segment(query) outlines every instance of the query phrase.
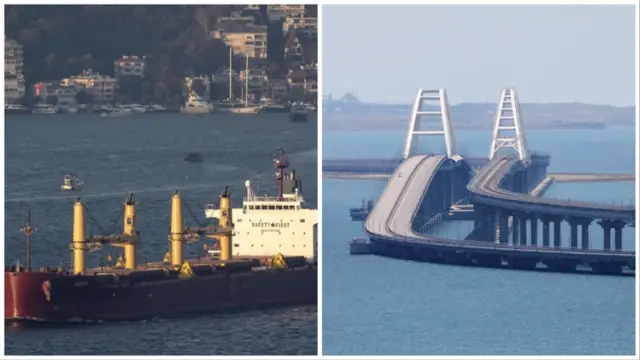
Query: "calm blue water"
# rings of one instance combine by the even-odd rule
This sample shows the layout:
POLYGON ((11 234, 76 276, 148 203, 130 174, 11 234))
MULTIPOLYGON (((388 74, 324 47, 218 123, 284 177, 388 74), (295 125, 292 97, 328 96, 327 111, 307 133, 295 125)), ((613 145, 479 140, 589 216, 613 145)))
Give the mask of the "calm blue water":
MULTIPOLYGON (((127 193, 134 192, 138 203, 136 216, 142 242, 137 262, 160 261, 167 250, 167 237, 170 218, 170 200, 173 190, 180 190, 184 201, 197 219, 185 214, 185 221, 190 227, 204 222, 204 204, 215 202, 223 188, 228 184, 236 206, 241 202, 245 180, 252 179, 261 193, 275 190, 273 156, 279 146, 289 153, 292 165, 304 182, 304 192, 310 206, 317 206, 317 123, 314 116, 306 123, 291 123, 286 114, 269 114, 253 116, 232 116, 220 114, 199 118, 169 114, 108 119, 87 115, 63 116, 22 116, 5 118, 5 264, 20 258, 24 265, 24 235, 19 232, 24 225, 26 209, 31 209, 33 226, 38 229, 32 239, 32 267, 70 265, 70 255, 68 246, 72 230, 73 199, 82 196, 89 213, 88 228, 90 234, 103 234, 121 230, 121 219, 116 226, 111 223, 121 218, 122 205, 127 193), (62 175, 74 171, 85 182, 85 190, 72 194, 60 193, 62 175), (183 161, 186 154, 194 151, 203 153, 204 162, 196 164, 183 161)), ((317 306, 298 307, 145 322, 105 324, 50 329, 8 328, 5 334, 5 353, 12 355, 56 355, 73 354, 96 355, 134 355, 317 354, 317 306)), ((88 266, 98 266, 100 257, 111 253, 116 260, 122 249, 105 246, 103 250, 88 255, 88 266)), ((193 244, 185 247, 185 256, 193 257, 202 246, 193 244)))
MULTIPOLYGON (((630 355, 635 352, 635 287, 633 278, 547 273, 463 267, 414 262, 371 256, 349 256, 347 243, 353 236, 362 236, 362 223, 350 221, 348 208, 360 205, 362 198, 377 198, 386 183, 378 181, 326 180, 323 184, 323 354, 330 355, 630 355)), ((550 172, 606 172, 635 173, 635 146, 633 129, 608 129, 610 130, 532 131, 527 132, 530 149, 551 153, 550 172)), ((328 132, 323 135, 324 158, 400 157, 405 133, 348 132, 328 132)), ((635 197, 632 186, 622 185, 604 194, 591 184, 570 184, 572 190, 593 201, 617 201, 632 202, 635 197)), ((488 152, 491 135, 488 131, 469 131, 457 133, 463 154, 477 156, 488 152)), ((633 246, 635 237, 632 230, 625 233, 625 246, 633 246)), ((438 145, 432 146, 432 151, 438 151, 438 145)))

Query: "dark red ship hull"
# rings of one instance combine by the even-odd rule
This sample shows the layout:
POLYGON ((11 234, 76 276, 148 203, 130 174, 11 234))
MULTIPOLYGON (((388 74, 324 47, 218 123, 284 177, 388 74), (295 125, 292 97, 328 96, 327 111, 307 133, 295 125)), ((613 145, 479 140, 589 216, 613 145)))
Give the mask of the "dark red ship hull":
POLYGON ((231 272, 222 272, 183 279, 172 277, 139 278, 98 275, 88 276, 76 276, 60 274, 53 272, 5 272, 5 321, 22 321, 26 320, 52 322, 95 321, 110 321, 144 319, 159 317, 168 317, 191 313, 201 313, 302 304, 317 304, 317 269, 314 265, 298 268, 265 270, 235 273, 231 272))

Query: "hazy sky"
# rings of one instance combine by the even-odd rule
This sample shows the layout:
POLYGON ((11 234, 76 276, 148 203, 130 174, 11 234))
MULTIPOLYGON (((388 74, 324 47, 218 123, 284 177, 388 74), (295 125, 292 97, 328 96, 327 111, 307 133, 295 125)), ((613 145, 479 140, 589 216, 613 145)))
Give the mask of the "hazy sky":
POLYGON ((591 6, 510 6, 494 5, 476 6, 408 5, 365 6, 359 5, 333 6, 325 5, 323 9, 322 29, 323 35, 323 93, 338 97, 353 91, 361 100, 369 102, 411 103, 418 88, 445 88, 450 102, 497 102, 503 87, 516 87, 521 102, 578 102, 618 105, 633 105, 637 99, 635 92, 635 14, 633 5, 591 6))

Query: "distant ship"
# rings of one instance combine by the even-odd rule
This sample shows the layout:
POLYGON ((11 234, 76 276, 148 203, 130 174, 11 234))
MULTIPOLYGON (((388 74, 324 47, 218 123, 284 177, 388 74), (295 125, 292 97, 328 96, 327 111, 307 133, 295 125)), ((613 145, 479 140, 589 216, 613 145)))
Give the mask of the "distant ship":
POLYGON ((373 209, 373 201, 369 200, 365 207, 365 200, 362 200, 362 206, 359 208, 351 208, 350 211, 350 215, 352 219, 352 221, 365 221, 368 215, 373 209))

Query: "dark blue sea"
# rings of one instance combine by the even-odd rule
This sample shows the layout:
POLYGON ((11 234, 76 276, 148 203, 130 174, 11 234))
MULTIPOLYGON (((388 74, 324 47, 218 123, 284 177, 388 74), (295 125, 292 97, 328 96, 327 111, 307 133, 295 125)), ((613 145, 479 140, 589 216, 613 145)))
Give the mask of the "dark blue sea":
MULTIPOLYGON (((323 355, 633 355, 635 351, 635 278, 534 272, 466 267, 415 262, 372 256, 349 256, 348 241, 355 236, 362 236, 362 222, 351 222, 348 210, 361 204, 362 199, 376 199, 384 188, 384 181, 324 179, 323 187, 323 355)), ((613 128, 604 130, 543 130, 526 132, 530 149, 551 154, 550 172, 588 172, 635 173, 635 128, 613 128)), ((406 131, 392 132, 324 132, 323 137, 323 158, 400 158, 406 131)), ((588 200, 605 203, 635 203, 635 184, 631 182, 615 183, 564 183, 552 185, 545 196, 588 200)), ((463 156, 488 156, 491 131, 459 131, 457 135, 463 156)), ((421 153, 442 152, 444 142, 424 139, 421 153)), ((635 231, 632 227, 623 231, 624 249, 636 249, 635 231)), ((445 230, 448 236, 460 238, 466 234, 463 223, 445 230)), ((603 236, 599 226, 595 225, 589 230, 593 242, 601 242, 603 236)))
MULTIPOLYGON (((76 196, 81 196, 89 212, 88 230, 94 234, 121 230, 121 214, 126 194, 133 192, 138 202, 137 219, 142 239, 137 261, 160 261, 167 250, 171 193, 178 189, 194 215, 185 214, 185 221, 192 226, 204 222, 204 204, 215 203, 222 189, 228 185, 235 196, 233 201, 237 206, 242 198, 245 180, 251 179, 261 193, 275 190, 273 159, 278 146, 284 149, 304 183, 305 196, 310 206, 317 205, 317 119, 312 115, 307 123, 292 123, 286 114, 268 114, 253 116, 214 115, 200 118, 170 114, 150 114, 126 118, 105 119, 91 115, 51 116, 47 115, 11 116, 5 118, 5 264, 19 260, 24 264, 24 235, 19 232, 24 225, 26 210, 32 210, 32 224, 37 230, 32 239, 32 266, 70 266, 70 254, 68 247, 72 230, 72 204, 76 196), (75 173, 85 183, 85 190, 72 194, 60 192, 62 178, 65 173, 75 173), (188 152, 201 152, 205 158, 203 163, 188 163, 183 160, 188 152)), ((5 328, 5 354, 10 355, 62 355, 73 354, 96 355, 134 355, 317 354, 317 306, 296 307, 175 319, 160 319, 144 322, 118 323, 48 328, 5 328)), ((120 254, 121 249, 105 246, 104 250, 91 254, 88 265, 95 266, 109 253, 115 260, 120 254)), ((194 245, 185 250, 185 256, 194 256, 202 247, 194 245)))

